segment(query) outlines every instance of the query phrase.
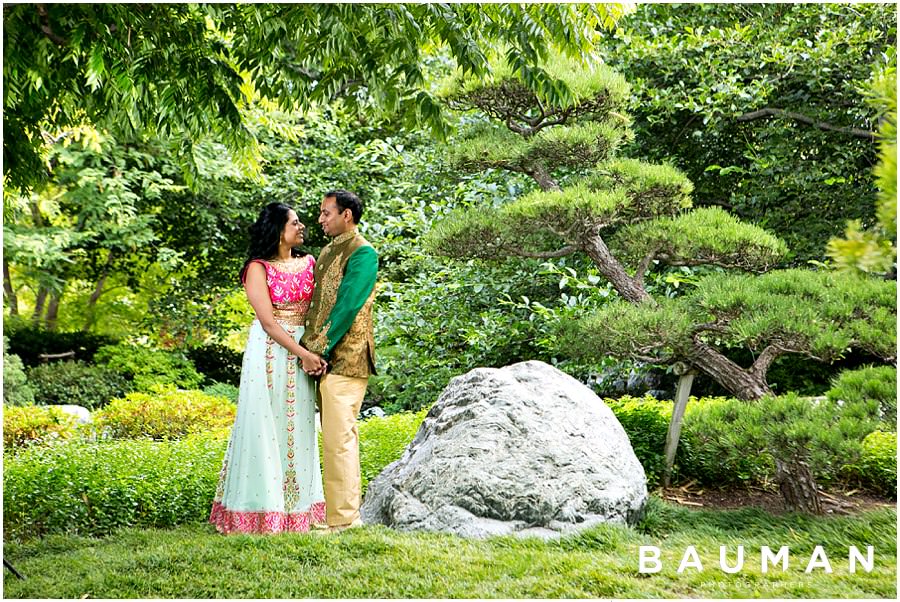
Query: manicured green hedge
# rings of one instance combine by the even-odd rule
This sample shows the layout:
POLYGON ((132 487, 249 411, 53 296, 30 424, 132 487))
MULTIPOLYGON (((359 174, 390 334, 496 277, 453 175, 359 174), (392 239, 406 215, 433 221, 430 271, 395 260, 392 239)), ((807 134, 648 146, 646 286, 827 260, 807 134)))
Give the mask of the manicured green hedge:
POLYGON ((78 433, 76 418, 71 414, 67 413, 55 407, 29 405, 27 406, 5 406, 3 413, 3 438, 5 451, 16 452, 21 448, 37 445, 46 445, 75 437, 78 433))
POLYGON ((114 398, 122 396, 132 388, 129 380, 119 373, 105 366, 93 365, 80 361, 64 361, 42 364, 26 369, 28 381, 34 390, 35 404, 74 404, 90 409, 101 407, 114 398))
POLYGON ((123 342, 115 345, 102 346, 94 356, 94 361, 130 378, 133 382, 133 390, 148 391, 159 385, 173 385, 180 388, 191 389, 199 386, 204 376, 198 372, 191 361, 178 352, 150 348, 123 342))
POLYGON ((828 399, 844 404, 844 412, 849 411, 870 416, 881 421, 881 430, 889 430, 896 431, 897 419, 897 369, 892 366, 877 366, 842 372, 834 381, 831 388, 827 393, 828 399))
POLYGON ((5 535, 17 539, 41 536, 52 533, 73 533, 104 536, 117 528, 128 526, 166 527, 189 522, 202 522, 208 518, 226 444, 226 440, 210 435, 198 435, 178 441, 125 440, 92 442, 77 440, 54 446, 34 448, 4 462, 3 518, 5 535))
POLYGON ((360 459, 362 482, 362 492, 364 496, 369 482, 382 472, 387 465, 399 459, 406 447, 414 437, 429 408, 425 408, 415 413, 399 413, 381 418, 373 417, 359 423, 360 449, 360 459))
MULTIPOLYGON (((184 439, 164 441, 103 439, 93 442, 75 439, 50 446, 34 446, 4 460, 4 526, 8 535, 17 538, 63 532, 100 535, 123 525, 166 526, 207 520, 225 448, 227 428, 219 428, 214 432, 178 436, 184 439)), ((896 493, 896 433, 877 432, 860 435, 868 423, 840 416, 831 402, 788 396, 753 403, 714 397, 689 401, 676 465, 680 478, 694 478, 708 484, 758 483, 772 478, 771 451, 798 441, 809 447, 811 462, 820 479, 824 470, 834 478, 851 478, 875 491, 896 493), (854 445, 860 450, 855 458, 845 456, 854 445), (826 421, 831 431, 821 433, 826 421)), ((607 400, 628 434, 651 482, 656 482, 661 474, 663 446, 672 403, 643 397, 607 400)), ((389 464, 400 458, 428 412, 424 409, 414 414, 404 413, 362 421, 359 426, 363 488, 389 464)), ((131 406, 109 406, 128 418, 127 424, 146 424, 143 415, 165 416, 136 403, 131 406)), ((151 408, 166 406, 167 394, 176 399, 195 399, 203 393, 178 391, 162 395, 155 400, 139 396, 151 408)), ((215 397, 217 408, 229 402, 215 397)), ((185 424, 199 425, 196 416, 185 424)), ((174 437, 173 430, 163 435, 174 437)))
POLYGON ((123 399, 116 399, 93 415, 95 429, 99 436, 111 438, 130 438, 177 439, 192 433, 227 430, 235 421, 236 405, 223 397, 211 395, 195 390, 177 390, 173 388, 158 387, 149 393, 137 392, 130 393, 123 399))
POLYGON ((856 471, 863 485, 879 492, 896 498, 897 494, 897 432, 890 432, 875 431, 866 436, 862 443, 862 455, 856 471))
MULTIPOLYGON (((226 445, 223 430, 216 433, 193 434, 179 440, 157 441, 146 439, 127 440, 102 439, 94 442, 74 440, 47 447, 35 447, 4 459, 4 525, 6 536, 18 539, 65 532, 94 535, 102 535, 122 526, 171 526, 184 523, 207 521, 226 445)), ((359 425, 363 489, 388 464, 399 458, 426 415, 424 410, 414 414, 405 413, 362 421, 359 425)))
POLYGON ((644 468, 648 481, 648 486, 652 488, 658 484, 662 478, 665 465, 664 446, 673 407, 672 402, 658 400, 650 396, 639 398, 624 396, 617 399, 608 398, 603 400, 613 412, 628 435, 636 456, 644 468))

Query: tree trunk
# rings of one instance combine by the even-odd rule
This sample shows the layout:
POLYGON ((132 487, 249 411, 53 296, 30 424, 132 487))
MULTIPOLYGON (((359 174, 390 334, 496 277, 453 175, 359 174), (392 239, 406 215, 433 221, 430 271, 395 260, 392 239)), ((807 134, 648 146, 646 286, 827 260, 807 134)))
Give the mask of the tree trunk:
POLYGON ((775 457, 776 471, 776 479, 786 507, 790 510, 805 512, 813 514, 823 514, 817 486, 806 462, 796 457, 784 460, 775 457))
POLYGON ((690 362, 726 388, 739 399, 746 400, 754 400, 773 394, 765 379, 765 373, 752 372, 741 367, 711 347, 695 339, 689 357, 690 362))
POLYGON ((57 327, 58 310, 61 299, 61 294, 57 293, 53 293, 50 297, 50 301, 48 305, 45 319, 45 325, 48 330, 55 331, 57 327))
POLYGON ((41 286, 36 297, 34 310, 32 316, 32 322, 36 327, 40 324, 44 311, 44 306, 48 293, 47 287, 41 286))
POLYGON ((114 258, 114 254, 110 250, 106 263, 104 271, 102 275, 97 282, 94 290, 88 301, 87 308, 87 318, 82 330, 86 332, 92 327, 96 319, 96 305, 104 290, 105 284, 110 272, 110 267, 114 258))
POLYGON ((625 269, 621 264, 612 254, 599 234, 594 234, 582 243, 585 250, 602 274, 608 279, 623 298, 630 302, 635 303, 649 302, 656 304, 644 288, 642 283, 629 276, 625 269))
POLYGON ((6 258, 4 256, 3 262, 4 294, 6 298, 6 302, 10 309, 10 316, 16 316, 19 314, 18 307, 18 301, 17 296, 11 282, 11 278, 9 264, 6 258))
POLYGON ((551 175, 544 164, 540 161, 536 161, 532 164, 527 166, 525 172, 537 182, 543 191, 550 191, 548 190, 559 191, 561 189, 558 183, 552 179, 551 175))

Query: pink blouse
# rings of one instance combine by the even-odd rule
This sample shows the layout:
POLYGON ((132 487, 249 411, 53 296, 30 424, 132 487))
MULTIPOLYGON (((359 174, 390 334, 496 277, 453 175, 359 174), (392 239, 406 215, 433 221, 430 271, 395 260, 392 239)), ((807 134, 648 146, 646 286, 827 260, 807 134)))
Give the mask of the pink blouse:
POLYGON ((261 264, 265 268, 269 293, 276 320, 281 321, 288 321, 293 324, 302 325, 309 307, 315 285, 313 269, 315 265, 315 260, 311 254, 303 257, 293 258, 287 261, 280 260, 271 262, 259 259, 251 260, 261 264))

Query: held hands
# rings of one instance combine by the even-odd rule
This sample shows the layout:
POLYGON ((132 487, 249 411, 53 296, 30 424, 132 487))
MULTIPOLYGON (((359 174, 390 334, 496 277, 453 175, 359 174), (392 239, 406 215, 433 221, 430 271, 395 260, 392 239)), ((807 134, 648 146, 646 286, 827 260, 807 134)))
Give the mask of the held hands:
POLYGON ((320 376, 325 373, 328 366, 327 362, 319 356, 308 351, 301 356, 302 368, 307 375, 312 376, 320 376))

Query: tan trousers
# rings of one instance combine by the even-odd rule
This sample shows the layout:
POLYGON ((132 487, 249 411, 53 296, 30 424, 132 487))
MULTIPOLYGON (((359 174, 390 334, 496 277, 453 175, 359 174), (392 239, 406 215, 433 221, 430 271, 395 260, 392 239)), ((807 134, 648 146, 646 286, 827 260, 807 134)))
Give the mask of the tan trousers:
POLYGON ((359 438, 356 418, 365 395, 368 379, 338 375, 329 373, 320 378, 319 391, 321 402, 321 417, 324 477, 324 490, 326 505, 326 521, 329 526, 346 525, 359 518, 359 510, 361 502, 361 482, 359 458, 359 438))

